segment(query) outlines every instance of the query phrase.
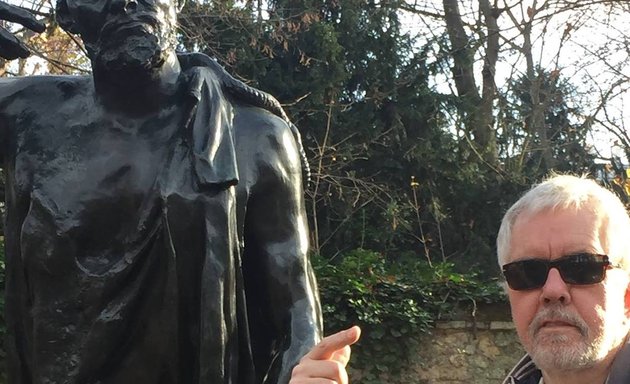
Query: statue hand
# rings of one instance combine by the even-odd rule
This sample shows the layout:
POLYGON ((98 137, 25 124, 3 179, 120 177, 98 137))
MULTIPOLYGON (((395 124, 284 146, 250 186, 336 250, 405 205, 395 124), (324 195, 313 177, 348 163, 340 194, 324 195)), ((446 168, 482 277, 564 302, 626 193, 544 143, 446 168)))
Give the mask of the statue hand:
MULTIPOLYGON (((37 20, 34 15, 27 10, 4 2, 0 2, 0 20, 18 23, 31 30, 40 33, 45 30, 45 25, 37 20)), ((24 58, 28 57, 30 53, 23 43, 7 30, 0 26, 0 57, 10 60, 18 58, 24 58)))

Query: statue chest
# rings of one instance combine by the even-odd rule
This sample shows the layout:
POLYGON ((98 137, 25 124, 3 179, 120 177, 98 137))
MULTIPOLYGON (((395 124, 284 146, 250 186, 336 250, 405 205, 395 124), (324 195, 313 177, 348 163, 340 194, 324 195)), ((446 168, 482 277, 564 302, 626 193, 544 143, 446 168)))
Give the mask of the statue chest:
POLYGON ((144 190, 153 183, 157 173, 167 159, 171 148, 181 135, 182 125, 180 114, 173 110, 143 119, 135 119, 98 114, 82 113, 77 111, 71 115, 66 113, 50 116, 39 115, 29 119, 18 117, 15 123, 18 129, 13 141, 15 166, 26 179, 22 182, 30 185, 30 189, 43 189, 55 195, 57 190, 62 189, 66 195, 69 187, 96 196, 108 191, 115 191, 119 194, 133 193, 144 190))
POLYGON ((22 126, 15 137, 11 181, 16 200, 29 202, 30 208, 24 220, 49 221, 57 236, 70 235, 74 238, 85 238, 82 242, 95 245, 143 229, 159 207, 162 188, 161 183, 177 148, 182 146, 180 119, 176 111, 140 121, 110 118, 97 119, 77 116, 62 122, 54 117, 49 119, 37 118, 22 126))

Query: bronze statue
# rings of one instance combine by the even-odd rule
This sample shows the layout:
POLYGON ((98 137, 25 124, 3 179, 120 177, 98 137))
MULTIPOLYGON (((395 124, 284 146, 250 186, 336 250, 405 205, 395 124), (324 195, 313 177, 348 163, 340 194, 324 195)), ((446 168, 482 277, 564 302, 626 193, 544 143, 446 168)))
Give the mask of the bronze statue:
MULTIPOLYGON (((286 383, 298 359, 321 338, 321 315, 313 273, 307 257, 308 238, 303 199, 302 172, 305 168, 299 135, 275 99, 232 78, 209 57, 199 54, 175 54, 176 4, 171 0, 58 0, 57 20, 65 30, 81 35, 91 61, 93 76, 38 76, 0 79, 0 146, 6 180, 6 309, 9 382, 13 384, 49 383, 108 384, 286 383)), ((7 4, 1 4, 0 17, 40 32, 44 29, 31 15, 7 4)), ((11 59, 29 54, 19 41, 5 30, 0 32, 0 56, 11 59)))

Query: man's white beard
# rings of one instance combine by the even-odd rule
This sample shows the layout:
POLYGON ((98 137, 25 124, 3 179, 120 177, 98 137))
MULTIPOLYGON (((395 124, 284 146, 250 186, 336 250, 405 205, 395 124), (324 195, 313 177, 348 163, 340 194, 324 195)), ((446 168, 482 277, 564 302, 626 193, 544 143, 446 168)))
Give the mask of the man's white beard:
POLYGON ((622 344, 625 338, 625 334, 620 324, 620 329, 609 329, 605 328, 592 330, 581 317, 560 307, 561 308, 548 308, 537 315, 530 325, 529 334, 531 345, 528 352, 538 368, 550 371, 566 371, 587 369, 596 365, 608 356, 609 352, 622 344), (576 327, 576 334, 538 334, 539 324, 546 318, 561 319, 576 327))
POLYGON ((566 371, 586 369, 595 365, 601 358, 598 352, 599 345, 595 345, 587 342, 586 338, 580 338, 580 340, 571 340, 565 335, 553 335, 545 338, 544 342, 539 340, 543 345, 538 345, 534 342, 533 350, 529 352, 537 367, 545 371, 566 371))

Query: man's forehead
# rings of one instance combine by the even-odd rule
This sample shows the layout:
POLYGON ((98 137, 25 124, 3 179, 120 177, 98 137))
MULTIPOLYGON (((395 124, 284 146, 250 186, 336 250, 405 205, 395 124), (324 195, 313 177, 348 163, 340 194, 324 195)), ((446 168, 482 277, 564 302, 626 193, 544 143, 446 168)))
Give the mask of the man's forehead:
POLYGON ((520 258, 543 257, 557 258, 569 254, 581 252, 604 253, 605 239, 601 239, 602 231, 602 221, 598 214, 592 210, 554 209, 519 215, 512 228, 512 234, 509 248, 510 262, 520 258))

